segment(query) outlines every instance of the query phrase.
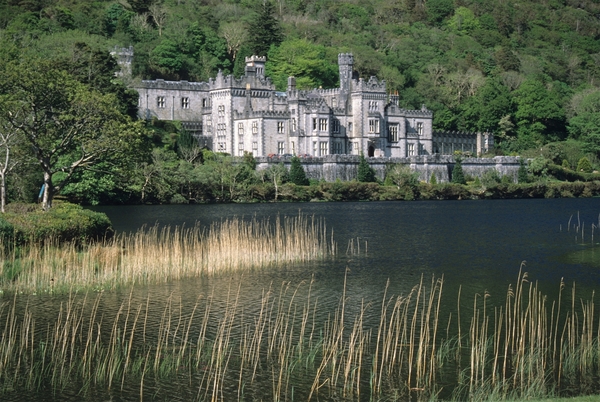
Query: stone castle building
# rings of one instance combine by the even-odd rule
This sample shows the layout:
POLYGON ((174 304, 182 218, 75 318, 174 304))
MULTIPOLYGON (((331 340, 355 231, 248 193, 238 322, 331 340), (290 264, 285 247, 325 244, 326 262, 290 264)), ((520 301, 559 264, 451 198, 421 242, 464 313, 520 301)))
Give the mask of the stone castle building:
POLYGON ((203 144, 215 151, 242 157, 245 151, 260 156, 293 154, 319 156, 335 154, 363 154, 370 157, 406 157, 437 154, 450 154, 458 150, 478 155, 489 151, 493 146, 493 135, 485 133, 434 132, 432 128, 433 113, 424 106, 419 111, 400 108, 397 95, 388 95, 385 82, 373 77, 367 80, 356 77, 353 68, 353 54, 338 54, 340 84, 338 89, 297 90, 294 76, 289 78, 286 92, 278 92, 269 77, 265 77, 265 58, 256 56, 246 58, 245 74, 239 78, 219 73, 207 82, 169 81, 160 80, 142 81, 133 87, 139 92, 139 108, 142 118, 181 121, 182 127, 193 133, 203 144))

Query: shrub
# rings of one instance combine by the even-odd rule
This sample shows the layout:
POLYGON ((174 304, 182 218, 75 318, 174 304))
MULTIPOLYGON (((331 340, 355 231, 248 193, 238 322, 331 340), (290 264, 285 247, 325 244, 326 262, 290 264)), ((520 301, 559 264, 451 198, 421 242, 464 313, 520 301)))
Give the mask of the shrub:
MULTIPOLYGON (((112 236, 114 232, 109 219, 105 214, 85 209, 78 205, 67 203, 55 202, 54 207, 45 213, 37 206, 28 206, 21 204, 8 204, 4 218, 13 228, 14 241, 19 244, 30 242, 40 243, 51 239, 61 241, 72 241, 78 243, 112 236)), ((9 232, 8 225, 3 225, 4 230, 0 229, 4 241, 12 239, 4 236, 9 232)))
POLYGON ((537 177, 546 177, 548 174, 548 169, 551 164, 550 160, 543 157, 537 157, 530 162, 529 166, 529 170, 531 174, 537 177))
POLYGON ((437 183, 437 179, 435 173, 432 173, 430 179, 429 183, 432 185, 436 185, 437 183))
POLYGON ((495 186, 501 182, 501 179, 498 173, 495 169, 488 169, 482 174, 481 183, 485 188, 495 187, 495 186))

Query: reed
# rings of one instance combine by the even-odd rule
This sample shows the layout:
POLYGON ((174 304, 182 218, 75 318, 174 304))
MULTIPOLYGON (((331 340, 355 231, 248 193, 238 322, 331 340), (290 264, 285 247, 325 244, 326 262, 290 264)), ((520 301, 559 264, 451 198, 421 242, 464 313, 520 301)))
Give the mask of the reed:
POLYGON ((172 296, 159 306, 147 299, 144 303, 134 303, 131 292, 111 319, 99 312, 104 294, 84 295, 70 294, 47 325, 38 325, 29 304, 17 309, 17 296, 0 305, 0 396, 26 390, 53 389, 56 393, 80 383, 77 391, 84 394, 95 389, 139 389, 140 401, 150 394, 156 395, 163 381, 177 381, 197 390, 195 399, 209 401, 258 399, 269 400, 436 400, 442 388, 449 389, 444 397, 459 400, 504 400, 596 391, 596 382, 600 372, 600 324, 595 316, 594 299, 578 301, 575 285, 566 293, 564 283, 560 283, 558 300, 551 303, 523 271, 509 288, 503 305, 491 307, 486 293, 473 295, 472 312, 463 340, 449 331, 443 336, 441 317, 459 316, 449 303, 442 303, 444 278, 421 279, 408 294, 393 296, 387 287, 381 302, 373 303, 355 299, 344 289, 335 310, 324 314, 313 292, 313 280, 267 288, 257 300, 258 311, 250 316, 240 301, 241 287, 231 287, 222 307, 215 308, 212 295, 202 295, 191 309, 185 312, 182 301, 172 296), (379 322, 374 327, 367 326, 365 317, 379 314, 379 322), (150 328, 149 316, 161 317, 150 328))
POLYGON ((110 289, 142 283, 160 283, 192 277, 262 269, 271 266, 323 258, 337 252, 333 238, 329 239, 325 224, 319 220, 301 214, 295 217, 276 218, 275 222, 253 220, 247 221, 236 218, 212 224, 209 228, 155 227, 132 234, 124 234, 103 242, 89 245, 82 250, 73 244, 43 243, 21 250, 0 247, 0 259, 5 271, 13 272, 9 277, 0 277, 0 292, 66 292, 82 289, 110 289))

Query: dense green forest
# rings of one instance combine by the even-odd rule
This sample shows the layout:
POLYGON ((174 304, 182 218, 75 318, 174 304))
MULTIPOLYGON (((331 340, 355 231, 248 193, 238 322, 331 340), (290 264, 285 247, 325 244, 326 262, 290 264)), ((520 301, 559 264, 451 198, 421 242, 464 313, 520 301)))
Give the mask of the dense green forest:
MULTIPOLYGON (((545 0, 527 1, 499 0, 158 0, 83 1, 71 0, 3 0, 0 7, 0 86, 4 115, 0 129, 5 135, 32 117, 14 105, 34 88, 52 89, 54 82, 63 83, 62 97, 69 99, 53 130, 31 131, 24 141, 0 138, 0 145, 11 143, 11 157, 17 164, 0 162, 0 179, 7 178, 9 200, 34 200, 44 177, 51 190, 82 202, 161 202, 212 199, 237 199, 231 186, 248 181, 276 185, 282 174, 275 171, 250 176, 251 162, 226 173, 222 165, 230 164, 226 156, 200 153, 174 122, 135 122, 136 95, 113 75, 118 68, 108 52, 114 46, 134 46, 133 79, 205 80, 220 71, 238 76, 243 73, 244 57, 254 54, 267 55, 267 74, 283 90, 288 75, 295 75, 299 87, 337 87, 337 53, 353 52, 356 71, 363 77, 374 75, 386 80, 390 92, 399 94, 401 107, 418 108, 423 104, 434 111, 434 128, 447 130, 492 131, 496 136, 499 153, 544 157, 546 163, 574 170, 583 155, 597 168, 600 149, 600 2, 593 0, 545 0), (116 120, 121 126, 97 124, 93 130, 112 133, 96 138, 89 129, 87 145, 75 144, 55 152, 67 123, 74 125, 73 111, 100 109, 86 116, 87 121, 116 120), (104 145, 88 160, 90 144, 127 143, 119 152, 104 145), (34 143, 34 136, 47 135, 45 144, 34 143), (210 196, 193 196, 191 188, 200 195, 210 187, 210 196)), ((46 118, 56 112, 50 106, 46 118)))

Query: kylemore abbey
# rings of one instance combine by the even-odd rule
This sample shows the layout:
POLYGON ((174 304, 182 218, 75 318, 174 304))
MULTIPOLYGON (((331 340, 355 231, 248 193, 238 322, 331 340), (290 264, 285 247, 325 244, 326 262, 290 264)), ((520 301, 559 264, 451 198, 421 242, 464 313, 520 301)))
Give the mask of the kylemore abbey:
POLYGON ((341 154, 399 158, 432 155, 449 155, 461 151, 477 156, 493 149, 493 134, 486 133, 437 132, 432 129, 433 113, 424 106, 418 110, 407 110, 398 105, 399 96, 387 94, 385 82, 371 76, 368 80, 357 77, 353 69, 353 54, 339 54, 339 88, 303 90, 297 89, 295 77, 289 77, 286 92, 277 91, 269 78, 264 75, 266 58, 255 56, 246 58, 245 74, 239 78, 219 73, 207 82, 147 80, 134 85, 139 94, 139 111, 143 118, 182 121, 182 127, 191 132, 206 146, 215 151, 240 156, 247 152, 257 157, 275 155, 302 155, 321 156, 341 154))

